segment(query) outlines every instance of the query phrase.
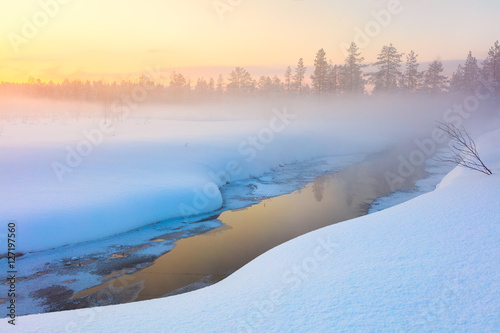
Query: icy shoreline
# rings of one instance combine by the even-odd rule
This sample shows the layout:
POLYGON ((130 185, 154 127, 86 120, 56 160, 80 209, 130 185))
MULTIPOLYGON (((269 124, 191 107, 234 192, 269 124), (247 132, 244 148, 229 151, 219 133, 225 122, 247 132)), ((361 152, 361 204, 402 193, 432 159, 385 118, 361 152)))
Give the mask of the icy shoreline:
MULTIPOLYGON (((440 163, 436 161, 436 157, 433 157, 425 161, 425 171, 428 175, 424 178, 420 179, 415 182, 415 188, 403 191, 397 191, 383 197, 377 198, 369 208, 368 215, 400 204, 415 198, 423 194, 433 191, 441 181, 454 167, 453 165, 440 163)), ((436 156, 443 154, 447 154, 447 148, 442 148, 436 152, 436 156)))
MULTIPOLYGON (((60 310, 68 296, 63 296, 71 291, 75 294, 109 279, 105 277, 109 274, 115 277, 126 276, 147 267, 162 254, 173 249, 178 240, 205 233, 221 226, 221 222, 216 218, 224 211, 250 206, 268 198, 279 196, 297 190, 322 175, 343 170, 364 160, 364 155, 349 155, 313 159, 309 161, 285 165, 260 177, 237 181, 222 187, 221 191, 224 198, 224 206, 217 211, 188 218, 172 219, 100 240, 81 243, 30 254, 18 259, 23 266, 23 275, 19 283, 24 290, 30 290, 31 296, 18 299, 20 315, 43 312, 60 310), (51 299, 51 304, 47 303, 45 298, 51 299), (54 286, 63 286, 57 291, 54 286)), ((379 157, 387 161, 391 160, 387 152, 379 157)), ((83 300, 82 306, 92 306, 83 300)))
POLYGON ((283 165, 306 161, 322 156, 370 153, 384 148, 393 140, 387 136, 380 136, 367 144, 359 142, 346 143, 345 133, 333 132, 336 126, 340 128, 346 124, 323 124, 316 121, 292 122, 264 145, 258 142, 253 149, 250 141, 261 133, 269 133, 270 120, 193 122, 157 119, 154 123, 143 124, 130 120, 119 125, 113 134, 102 135, 102 143, 93 147, 87 156, 74 157, 78 148, 89 147, 90 138, 99 142, 97 132, 100 125, 94 121, 83 121, 77 124, 24 124, 6 123, 0 141, 0 152, 4 158, 0 161, 0 179, 3 189, 0 195, 0 211, 5 221, 18 221, 24 232, 19 234, 17 250, 21 253, 37 251, 93 240, 115 235, 178 216, 197 215, 218 210, 224 204, 219 190, 224 184, 259 176, 283 165), (62 184, 52 166, 71 162, 70 171, 64 172, 62 184))
MULTIPOLYGON (((30 292, 31 296, 26 295, 17 299, 19 315, 44 311, 54 311, 57 297, 64 292, 70 290, 77 292, 101 283, 104 276, 121 269, 128 274, 146 267, 162 254, 173 249, 177 240, 207 232, 221 226, 221 222, 217 220, 217 215, 224 211, 250 206, 267 198, 283 195, 299 189, 321 175, 341 170, 362 160, 364 155, 348 155, 325 158, 318 158, 299 163, 288 164, 258 177, 237 181, 222 187, 221 192, 225 199, 223 207, 215 211, 190 217, 171 219, 153 224, 128 232, 93 241, 84 242, 28 254, 18 258, 18 263, 24 268, 18 282, 19 287, 30 292), (53 304, 44 304, 44 299, 36 296, 45 289, 53 295, 53 304), (55 286, 64 286, 61 290, 48 291, 55 286), (116 257, 111 262, 108 258, 116 257), (166 240, 156 241, 157 238, 166 240)), ((6 286, 0 286, 1 291, 6 286)), ((0 263, 8 259, 3 258, 0 263)))
POLYGON ((160 331, 167 326, 171 331, 196 332, 202 327, 208 331, 238 331, 242 332, 295 330, 302 331, 456 331, 493 331, 500 326, 498 311, 500 307, 498 283, 500 277, 498 267, 500 237, 498 223, 500 216, 498 201, 500 194, 500 153, 497 143, 500 139, 500 130, 484 135, 477 143, 484 160, 495 173, 492 177, 457 168, 449 173, 434 191, 389 209, 315 231, 283 244, 264 254, 218 284, 186 294, 144 302, 99 308, 29 316, 19 318, 20 329, 25 332, 54 330, 63 331, 70 326, 72 331, 93 332, 113 332, 134 330, 160 331))

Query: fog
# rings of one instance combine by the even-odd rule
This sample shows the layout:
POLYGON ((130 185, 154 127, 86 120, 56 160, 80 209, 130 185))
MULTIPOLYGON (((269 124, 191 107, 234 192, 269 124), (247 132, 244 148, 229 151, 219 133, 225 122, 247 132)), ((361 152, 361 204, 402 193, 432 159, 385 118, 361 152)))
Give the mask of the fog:
MULTIPOLYGON (((133 101, 126 103, 94 103, 72 102, 50 99, 1 99, 0 117, 0 180, 3 190, 0 196, 0 212, 7 219, 23 221, 26 230, 20 237, 20 251, 34 251, 111 236, 164 220, 213 212, 221 208, 225 201, 220 188, 230 183, 263 177, 277 171, 284 174, 289 166, 300 169, 300 173, 319 175, 344 168, 343 158, 357 164, 363 156, 397 149, 390 175, 384 179, 391 190, 395 183, 404 180, 416 181, 427 159, 433 157, 440 145, 446 145, 446 138, 435 127, 437 122, 450 122, 457 126, 465 126, 474 138, 499 125, 497 100, 467 96, 463 100, 442 96, 387 96, 382 97, 330 98, 301 97, 251 100, 247 98, 213 102, 156 103, 133 101)), ((265 185, 260 191, 270 197, 282 194, 280 184, 265 185)), ((298 185, 297 180, 289 179, 286 184, 298 185)))
MULTIPOLYGON (((256 101, 249 98, 207 102, 159 103, 143 102, 131 100, 106 103, 93 103, 68 101, 45 98, 14 98, 4 97, 0 99, 0 120, 5 141, 5 130, 12 125, 29 124, 36 127, 36 124, 65 126, 92 123, 102 120, 114 124, 142 125, 155 123, 161 120, 208 122, 233 121, 226 130, 235 131, 239 125, 246 121, 265 121, 272 118, 275 110, 285 110, 294 116, 293 123, 295 130, 300 131, 302 123, 304 132, 314 130, 313 123, 317 123, 318 127, 328 132, 328 126, 338 135, 340 130, 343 137, 349 137, 358 142, 369 141, 380 135, 391 138, 394 144, 406 140, 430 135, 437 122, 450 122, 458 126, 464 126, 476 136, 499 125, 498 116, 498 102, 492 98, 465 96, 463 99, 446 95, 420 95, 414 96, 386 95, 377 97, 365 96, 334 98, 319 98, 315 96, 282 98, 266 98, 256 101)), ((140 139, 143 128, 137 127, 137 131, 133 136, 140 139)), ((30 134, 22 131, 25 140, 29 138, 30 134)), ((195 134, 188 131, 184 135, 189 136, 195 134)), ((11 131, 12 137, 18 136, 11 131)), ((221 126, 221 135, 225 130, 221 126)), ((41 137, 31 139, 43 140, 41 137)))

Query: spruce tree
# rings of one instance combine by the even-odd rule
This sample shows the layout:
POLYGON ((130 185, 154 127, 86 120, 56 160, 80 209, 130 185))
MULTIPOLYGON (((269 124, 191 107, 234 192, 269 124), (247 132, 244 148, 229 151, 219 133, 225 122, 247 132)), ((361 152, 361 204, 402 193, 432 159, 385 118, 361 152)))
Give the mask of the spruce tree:
POLYGON ((366 65, 362 65, 364 58, 362 57, 356 44, 352 42, 348 50, 347 49, 348 54, 345 60, 345 64, 342 69, 342 80, 341 84, 344 93, 349 94, 363 94, 365 91, 365 81, 362 69, 366 65))
POLYGON ((374 63, 374 66, 378 67, 378 71, 371 73, 369 82, 374 84, 374 93, 395 93, 398 89, 398 85, 401 80, 402 74, 399 69, 400 67, 402 54, 398 53, 396 48, 391 43, 389 46, 385 45, 382 49, 377 58, 378 61, 374 63))
POLYGON ((464 68, 460 63, 457 68, 456 72, 453 73, 451 78, 450 81, 450 91, 453 93, 457 94, 461 94, 464 90, 464 68))
POLYGON ((272 90, 271 88, 272 94, 273 96, 277 96, 281 94, 283 90, 283 84, 282 82, 276 74, 272 79, 272 90))
POLYGON ((494 45, 489 49, 488 55, 486 59, 483 63, 483 71, 482 69, 484 79, 492 83, 499 92, 500 88, 500 44, 497 40, 494 45))
POLYGON ((203 98, 207 96, 209 92, 209 86, 206 80, 202 77, 203 78, 198 78, 195 88, 196 95, 201 98, 203 98))
POLYGON ((440 93, 446 90, 448 81, 447 77, 442 74, 444 70, 442 63, 438 60, 434 60, 430 65, 428 69, 424 75, 424 88, 428 93, 435 94, 440 93))
POLYGON ((303 58, 300 58, 298 62, 297 66, 295 70, 295 74, 293 77, 293 84, 295 89, 297 90, 298 94, 302 94, 304 85, 305 74, 307 70, 307 69, 304 65, 303 58))
POLYGON ((330 64, 328 74, 328 80, 327 89, 329 94, 334 95, 338 95, 340 91, 341 66, 330 64))
POLYGON ((285 72, 284 79, 284 88, 287 94, 288 92, 288 95, 291 91, 292 87, 292 70, 290 66, 288 66, 285 72))
POLYGON ((229 82, 227 86, 227 91, 233 94, 238 96, 247 95, 252 93, 255 87, 255 83, 250 74, 244 68, 240 67, 236 67, 230 74, 228 80, 229 82))
POLYGON ((310 76, 312 81, 312 85, 314 94, 320 95, 325 94, 327 90, 328 78, 329 65, 326 59, 326 55, 325 50, 321 49, 317 52, 314 63, 315 67, 313 74, 310 76))
POLYGON ((213 95, 215 92, 215 82, 213 78, 211 77, 208 84, 209 92, 210 95, 213 95))
POLYGON ((257 86, 259 94, 265 96, 269 96, 272 92, 273 87, 273 83, 272 79, 268 76, 261 76, 258 81, 257 86))
POLYGON ((222 95, 224 92, 224 85, 225 85, 223 77, 221 73, 218 78, 216 88, 216 92, 218 95, 222 95))
POLYGON ((418 71, 419 64, 417 60, 418 56, 413 50, 408 54, 406 56, 406 65, 405 70, 402 76, 401 85, 404 92, 409 93, 414 93, 419 90, 421 84, 422 78, 422 73, 418 71))
POLYGON ((469 94, 474 93, 476 89, 479 85, 480 75, 480 69, 477 63, 477 59, 472 56, 472 52, 469 52, 468 57, 467 57, 463 71, 463 77, 462 81, 463 87, 463 92, 469 94))
POLYGON ((174 98, 176 99, 185 98, 190 90, 190 86, 189 82, 186 81, 185 77, 181 74, 174 71, 171 75, 170 80, 169 87, 171 91, 174 98))

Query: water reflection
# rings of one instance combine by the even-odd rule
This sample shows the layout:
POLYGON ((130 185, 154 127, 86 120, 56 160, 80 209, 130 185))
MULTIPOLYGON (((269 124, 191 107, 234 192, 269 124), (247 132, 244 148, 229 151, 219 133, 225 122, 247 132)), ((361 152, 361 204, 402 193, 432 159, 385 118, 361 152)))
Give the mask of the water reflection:
MULTIPOLYGON (((266 200, 245 209, 223 212, 218 218, 224 225, 203 234, 179 240, 174 249, 157 259, 151 266, 126 276, 126 285, 133 286, 135 292, 140 284, 141 290, 136 295, 135 300, 144 300, 163 296, 180 290, 185 291, 195 289, 219 281, 261 254, 278 245, 298 236, 319 228, 366 214, 367 208, 375 198, 388 194, 390 190, 383 175, 393 161, 386 158, 368 161, 348 168, 335 174, 322 176, 302 189, 289 194, 266 200)), ((73 297, 87 296, 106 288, 115 288, 123 284, 123 280, 112 279, 106 283, 79 293, 73 297)), ((414 182, 409 179, 401 187, 410 187, 414 182)), ((126 302, 131 300, 114 296, 121 302, 126 302)))
POLYGON ((320 176, 322 177, 318 177, 313 183, 312 186, 312 190, 314 194, 316 201, 320 202, 323 200, 323 196, 325 188, 325 183, 327 180, 327 176, 320 176))

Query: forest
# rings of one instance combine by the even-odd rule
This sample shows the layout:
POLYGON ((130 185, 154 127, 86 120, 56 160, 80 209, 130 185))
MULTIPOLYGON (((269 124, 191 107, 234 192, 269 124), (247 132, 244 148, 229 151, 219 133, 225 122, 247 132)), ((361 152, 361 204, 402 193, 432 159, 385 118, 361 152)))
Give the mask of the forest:
POLYGON ((384 45, 374 63, 365 63, 359 47, 352 42, 343 64, 335 64, 328 58, 324 49, 319 49, 314 58, 314 66, 308 76, 309 69, 304 65, 304 59, 300 58, 295 66, 288 66, 281 75, 253 77, 244 67, 235 67, 226 78, 222 75, 208 78, 200 77, 195 82, 176 71, 169 73, 169 77, 155 77, 149 73, 140 75, 137 79, 108 82, 104 80, 90 81, 64 79, 60 83, 47 82, 31 77, 24 83, 0 82, 0 96, 40 98, 102 103, 107 108, 117 100, 122 104, 126 103, 124 96, 132 96, 143 102, 173 102, 177 103, 234 100, 243 98, 250 99, 268 97, 319 96, 333 99, 343 96, 363 95, 372 96, 388 94, 410 95, 419 94, 442 94, 457 95, 470 94, 485 87, 500 87, 500 44, 497 40, 489 50, 486 59, 480 61, 469 52, 464 62, 459 65, 450 77, 445 76, 443 64, 440 60, 435 60, 424 66, 418 60, 418 54, 412 50, 407 53, 399 52, 393 44, 384 45))

